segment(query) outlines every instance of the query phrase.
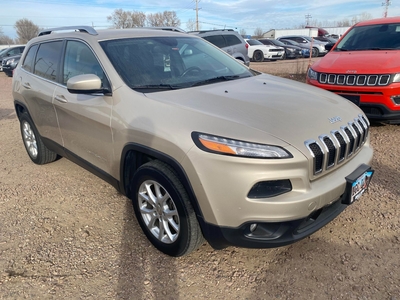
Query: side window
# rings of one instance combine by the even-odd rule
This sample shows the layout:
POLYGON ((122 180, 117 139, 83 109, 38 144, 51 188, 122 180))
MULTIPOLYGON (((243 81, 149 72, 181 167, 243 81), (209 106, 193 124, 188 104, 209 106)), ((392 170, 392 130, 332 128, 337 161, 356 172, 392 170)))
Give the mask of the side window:
POLYGON ((22 64, 22 68, 27 71, 32 73, 34 68, 33 68, 35 56, 38 46, 39 45, 33 45, 33 46, 29 48, 28 52, 26 55, 24 60, 22 64))
POLYGON ((39 47, 35 62, 34 73, 35 74, 44 78, 48 79, 52 81, 56 81, 59 68, 58 68, 63 42, 61 41, 56 41, 54 42, 42 43, 39 47))
POLYGON ((72 77, 83 74, 94 74, 98 76, 103 82, 104 74, 102 69, 98 61, 93 53, 89 47, 85 44, 81 42, 75 41, 68 41, 64 60, 63 77, 63 84, 67 85, 66 84, 68 80, 72 77))
POLYGON ((8 52, 8 56, 13 56, 19 54, 20 54, 20 52, 19 48, 14 48, 16 49, 13 49, 8 52))
POLYGON ((220 48, 227 47, 226 42, 222 35, 211 35, 213 36, 208 36, 203 38, 216 46, 220 48))
POLYGON ((237 36, 233 35, 225 35, 225 38, 227 42, 227 45, 230 46, 237 45, 242 43, 240 39, 237 36))

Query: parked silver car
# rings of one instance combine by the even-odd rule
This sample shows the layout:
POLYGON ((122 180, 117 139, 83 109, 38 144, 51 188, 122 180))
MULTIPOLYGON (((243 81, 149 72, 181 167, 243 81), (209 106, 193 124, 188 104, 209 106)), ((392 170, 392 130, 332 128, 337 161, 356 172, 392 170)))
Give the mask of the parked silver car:
POLYGON ((247 67, 251 63, 248 54, 248 45, 243 38, 239 33, 231 29, 225 29, 223 30, 215 30, 193 31, 188 34, 194 34, 199 36, 220 48, 232 56, 236 59, 242 61, 247 67))

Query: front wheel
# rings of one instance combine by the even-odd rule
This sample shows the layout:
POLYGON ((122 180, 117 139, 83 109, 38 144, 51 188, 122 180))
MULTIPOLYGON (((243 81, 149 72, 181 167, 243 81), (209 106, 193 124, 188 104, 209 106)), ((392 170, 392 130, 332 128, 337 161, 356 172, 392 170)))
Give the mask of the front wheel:
POLYGON ((312 51, 312 57, 318 57, 319 56, 319 52, 318 48, 313 48, 312 51))
POLYGON ((264 59, 264 55, 262 51, 258 50, 256 50, 253 54, 253 61, 258 62, 262 62, 264 59))
POLYGON ((172 168, 166 164, 158 160, 154 160, 141 166, 134 175, 132 182, 132 200, 136 217, 143 231, 152 244, 160 251, 168 255, 177 257, 188 254, 202 245, 204 241, 195 213, 185 189, 172 168))

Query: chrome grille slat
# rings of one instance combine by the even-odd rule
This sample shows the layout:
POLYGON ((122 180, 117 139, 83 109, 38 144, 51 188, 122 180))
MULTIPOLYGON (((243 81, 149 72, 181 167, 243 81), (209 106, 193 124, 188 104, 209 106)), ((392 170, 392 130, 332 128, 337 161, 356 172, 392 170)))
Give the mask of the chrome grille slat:
POLYGON ((352 157, 356 152, 360 150, 362 146, 367 140, 369 129, 369 121, 362 115, 360 115, 345 126, 343 126, 336 130, 331 131, 330 134, 324 134, 319 136, 319 140, 308 140, 304 142, 313 159, 312 163, 313 175, 322 175, 326 171, 338 164, 342 163, 352 157))
POLYGON ((324 84, 334 85, 357 86, 385 86, 390 84, 391 80, 391 74, 362 74, 358 75, 352 74, 344 74, 324 73, 320 73, 318 77, 319 83, 324 84))

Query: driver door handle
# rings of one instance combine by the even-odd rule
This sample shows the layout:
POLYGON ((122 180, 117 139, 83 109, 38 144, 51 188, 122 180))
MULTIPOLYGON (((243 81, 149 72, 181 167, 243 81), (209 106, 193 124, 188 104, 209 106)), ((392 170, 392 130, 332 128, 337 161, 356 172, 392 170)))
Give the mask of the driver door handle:
POLYGON ((56 100, 62 103, 66 103, 68 102, 66 98, 62 95, 57 95, 55 96, 55 100, 56 100))

